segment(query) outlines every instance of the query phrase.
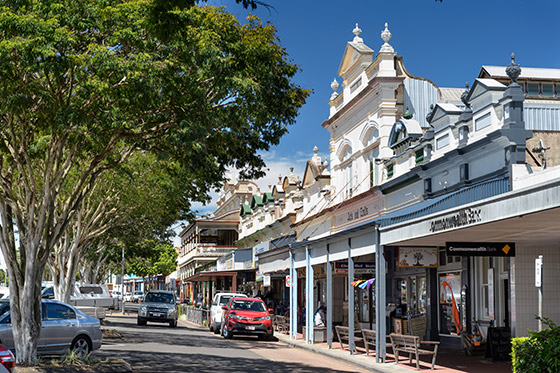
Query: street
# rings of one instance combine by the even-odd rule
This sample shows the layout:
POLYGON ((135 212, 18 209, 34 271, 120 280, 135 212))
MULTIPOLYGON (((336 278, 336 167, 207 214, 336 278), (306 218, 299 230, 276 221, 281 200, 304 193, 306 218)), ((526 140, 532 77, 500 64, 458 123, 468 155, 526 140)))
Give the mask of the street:
POLYGON ((122 334, 122 339, 104 339, 102 348, 92 354, 99 358, 121 358, 130 363, 134 372, 366 372, 359 367, 308 351, 291 347, 277 341, 261 341, 254 337, 235 336, 233 340, 226 340, 204 328, 181 322, 177 328, 171 328, 166 324, 149 323, 141 327, 136 325, 136 313, 131 313, 124 316, 117 315, 107 317, 104 328, 113 329, 122 334))

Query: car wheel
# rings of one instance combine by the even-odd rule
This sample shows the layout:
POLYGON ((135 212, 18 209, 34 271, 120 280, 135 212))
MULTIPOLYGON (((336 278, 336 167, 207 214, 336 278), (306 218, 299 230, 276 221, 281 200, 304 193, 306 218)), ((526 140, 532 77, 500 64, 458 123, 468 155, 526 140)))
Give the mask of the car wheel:
POLYGON ((209 330, 212 332, 214 332, 215 331, 214 324, 210 324, 209 326, 209 330))
POLYGON ((72 343, 71 347, 71 351, 80 359, 83 359, 90 353, 91 349, 90 343, 88 339, 83 336, 79 336, 75 338, 75 339, 72 343))
POLYGON ((219 328, 216 326, 214 326, 213 330, 214 334, 219 334, 220 332, 220 328, 219 328))
POLYGON ((175 328, 173 327, 177 327, 177 320, 172 320, 174 321, 169 322, 169 326, 175 328))
POLYGON ((139 318, 137 320, 137 325, 141 326, 145 326, 147 322, 146 320, 139 318))
POLYGON ((229 331, 225 325, 223 326, 222 327, 222 336, 226 339, 231 339, 233 336, 233 334, 229 331))

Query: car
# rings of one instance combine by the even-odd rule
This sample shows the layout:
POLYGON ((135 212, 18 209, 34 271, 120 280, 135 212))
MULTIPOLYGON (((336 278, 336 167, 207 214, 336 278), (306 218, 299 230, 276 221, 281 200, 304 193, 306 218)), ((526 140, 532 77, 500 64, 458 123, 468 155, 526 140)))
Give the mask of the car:
POLYGON ((235 334, 252 335, 256 335, 261 339, 272 340, 274 333, 270 313, 273 309, 268 309, 262 299, 252 298, 235 297, 230 300, 229 306, 223 306, 223 315, 221 331, 222 335, 225 339, 231 339, 235 334))
POLYGON ((144 299, 144 293, 141 291, 134 291, 132 294, 131 302, 139 303, 143 301, 144 299))
POLYGON ((170 327, 177 327, 178 311, 177 300, 174 291, 154 290, 150 290, 145 296, 143 301, 140 305, 138 310, 137 323, 138 325, 142 326, 146 325, 147 321, 169 323, 170 327))
POLYGON ((3 345, 0 345, 0 373, 6 373, 6 372, 10 373, 12 372, 14 367, 15 367, 15 357, 13 353, 3 345))
POLYGON ((231 299, 235 297, 248 297, 244 294, 238 293, 219 292, 214 296, 210 310, 210 318, 209 329, 216 334, 220 333, 221 328, 222 314, 222 307, 228 305, 229 305, 231 299))
POLYGON ((123 298, 124 301, 127 302, 132 302, 132 293, 130 292, 126 292, 123 298))
MULTIPOLYGON (((65 354, 71 351, 75 353, 78 358, 84 358, 92 351, 100 348, 102 343, 102 335, 99 319, 89 316, 72 306, 59 301, 43 299, 41 307, 42 317, 40 334, 37 343, 37 353, 41 355, 50 355, 65 354)), ((0 317, 0 343, 10 350, 15 351, 15 345, 12 330, 10 310, 9 310, 0 317)))

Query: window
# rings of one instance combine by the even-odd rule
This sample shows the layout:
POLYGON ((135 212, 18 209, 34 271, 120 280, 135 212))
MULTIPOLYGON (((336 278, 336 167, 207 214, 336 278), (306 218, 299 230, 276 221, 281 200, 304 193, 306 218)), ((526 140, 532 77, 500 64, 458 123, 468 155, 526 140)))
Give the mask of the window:
POLYGON ((436 140, 436 149, 441 149, 449 145, 449 134, 442 136, 436 140))
POLYGON ((391 178, 393 175, 393 166, 392 164, 387 166, 387 178, 391 178))
POLYGON ((492 114, 488 113, 475 120, 475 130, 478 131, 491 125, 491 115, 492 114))
POLYGON ((76 319, 76 315, 74 311, 70 308, 64 305, 56 303, 47 303, 47 320, 57 320, 76 319))
POLYGON ((489 319, 489 296, 488 277, 489 261, 489 257, 483 257, 479 259, 479 278, 482 278, 481 285, 481 291, 479 295, 480 305, 480 316, 485 319, 489 319))
POLYGON ((344 187, 343 187, 345 198, 349 198, 352 197, 353 189, 353 168, 351 163, 346 167, 345 167, 343 171, 344 173, 344 187))
POLYGON ((542 84, 542 96, 545 97, 552 97, 554 96, 554 92, 553 85, 551 84, 542 84))
POLYGON ((538 96, 539 94, 539 83, 527 83, 527 94, 530 96, 538 96))

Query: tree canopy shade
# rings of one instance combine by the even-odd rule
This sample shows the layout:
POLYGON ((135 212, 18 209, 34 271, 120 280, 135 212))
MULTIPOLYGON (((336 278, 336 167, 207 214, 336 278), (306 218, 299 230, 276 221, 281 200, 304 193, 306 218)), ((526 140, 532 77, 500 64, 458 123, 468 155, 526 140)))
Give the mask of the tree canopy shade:
POLYGON ((104 173, 119 166, 137 152, 153 153, 159 158, 180 162, 186 182, 196 196, 205 196, 222 181, 227 167, 237 167, 245 178, 262 176, 264 163, 257 153, 276 143, 295 119, 309 92, 291 82, 297 70, 277 41, 274 28, 251 16, 244 25, 221 8, 195 6, 171 11, 183 26, 164 39, 157 36, 151 17, 152 0, 44 0, 40 1, 4 1, 0 7, 0 230, 0 247, 7 263, 10 280, 10 296, 18 363, 31 363, 35 357, 40 325, 40 293, 41 277, 49 255, 67 232, 72 222, 104 173))

